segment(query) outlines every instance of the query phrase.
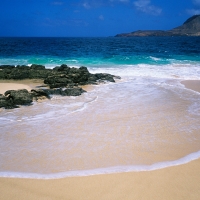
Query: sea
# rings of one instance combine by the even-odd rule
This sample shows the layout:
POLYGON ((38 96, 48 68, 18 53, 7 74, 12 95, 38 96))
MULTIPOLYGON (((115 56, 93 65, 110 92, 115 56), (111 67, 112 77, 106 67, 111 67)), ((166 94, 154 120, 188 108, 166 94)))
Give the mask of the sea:
POLYGON ((30 178, 41 179, 52 179, 76 176, 85 176, 135 171, 149 171, 184 164, 200 158, 200 93, 185 87, 181 82, 187 80, 200 80, 200 37, 134 37, 130 38, 110 37, 86 37, 70 38, 0 38, 0 65, 22 65, 41 64, 48 68, 53 68, 62 64, 77 68, 83 66, 87 67, 90 73, 108 73, 122 77, 114 83, 107 83, 85 87, 88 92, 76 97, 70 97, 54 96, 49 100, 41 102, 35 102, 30 106, 23 106, 17 109, 0 109, 0 177, 30 178))

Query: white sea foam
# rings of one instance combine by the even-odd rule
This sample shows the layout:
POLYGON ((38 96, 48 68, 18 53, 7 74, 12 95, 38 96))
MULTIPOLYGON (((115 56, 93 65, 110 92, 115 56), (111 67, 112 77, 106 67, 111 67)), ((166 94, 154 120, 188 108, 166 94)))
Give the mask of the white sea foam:
POLYGON ((104 174, 123 173, 124 172, 134 172, 151 171, 179 165, 185 164, 198 159, 200 158, 200 151, 198 151, 188 155, 177 160, 161 162, 155 163, 151 165, 141 165, 121 166, 117 166, 105 168, 92 169, 88 170, 82 170, 63 172, 53 173, 47 174, 33 173, 13 172, 6 171, 4 172, 0 172, 0 177, 14 178, 41 179, 59 179, 68 177, 87 176, 97 175, 104 174))
POLYGON ((62 116, 67 116, 77 112, 80 112, 86 109, 88 105, 98 100, 98 96, 94 95, 90 97, 89 98, 87 93, 84 95, 83 93, 82 97, 65 97, 54 95, 51 100, 46 102, 43 104, 37 104, 37 103, 29 109, 29 115, 26 111, 27 115, 28 116, 21 115, 18 111, 22 110, 22 114, 24 109, 25 111, 27 107, 21 107, 20 110, 13 110, 13 112, 9 114, 5 109, 0 118, 0 127, 5 125, 5 124, 18 122, 23 121, 31 121, 31 122, 40 120, 44 121, 54 119, 56 115, 58 119, 64 117, 62 116))
MULTIPOLYGON (((189 112, 190 113, 200 116, 200 105, 199 100, 198 102, 194 102, 189 108, 188 110, 189 112)), ((199 127, 200 129, 200 124, 199 127)))
POLYGON ((200 71, 200 62, 198 61, 187 60, 167 59, 158 58, 154 56, 149 56, 148 59, 152 60, 154 64, 148 64, 141 61, 140 64, 115 64, 111 62, 104 62, 100 60, 96 61, 91 59, 88 64, 84 64, 85 62, 84 60, 72 59, 48 58, 43 57, 39 58, 30 57, 18 58, 6 58, 0 59, 0 64, 28 65, 29 66, 36 61, 42 64, 47 68, 51 69, 64 63, 70 66, 70 67, 74 67, 78 68, 83 65, 89 68, 90 73, 109 73, 114 74, 120 76, 142 76, 166 78, 173 78, 173 77, 185 79, 199 79, 200 71))
POLYGON ((171 63, 173 64, 157 65, 144 64, 130 65, 123 65, 113 66, 105 67, 107 66, 97 68, 95 67, 89 67, 89 71, 92 73, 108 73, 113 74, 124 77, 142 77, 163 78, 176 78, 189 80, 193 79, 196 80, 200 79, 199 77, 200 73, 200 65, 199 63, 193 64, 194 63, 188 64, 183 64, 171 63))
POLYGON ((156 57, 150 56, 151 59, 155 61, 158 61, 162 59, 156 57))

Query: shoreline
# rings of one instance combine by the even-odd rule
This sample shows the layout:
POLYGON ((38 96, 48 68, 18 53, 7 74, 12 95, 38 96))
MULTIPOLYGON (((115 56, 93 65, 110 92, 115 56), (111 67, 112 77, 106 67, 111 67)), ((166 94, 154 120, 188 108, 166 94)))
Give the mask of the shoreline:
MULTIPOLYGON (((43 80, 41 79, 32 79, 16 80, 12 80, 0 79, 0 93, 4 93, 6 90, 15 89, 26 89, 30 91, 32 89, 34 89, 39 86, 44 85, 43 80)), ((182 80, 180 83, 186 87, 184 88, 190 89, 192 90, 200 93, 200 80, 182 80)), ((95 86, 96 85, 85 85, 81 86, 83 89, 91 91, 95 86)))
MULTIPOLYGON (((195 200, 199 198, 200 194, 200 176, 198 176, 200 167, 200 158, 195 158, 197 159, 179 165, 175 165, 160 169, 156 169, 151 171, 129 172, 124 172, 87 176, 61 178, 57 179, 41 179, 9 178, 4 177, 0 178, 0 183, 1 195, 0 200, 9 199, 17 200, 18 199, 48 199, 57 200, 61 199, 86 200, 100 200, 104 199, 109 200, 119 200, 123 199, 127 200, 140 199, 147 200, 151 199, 160 200, 176 199, 187 200, 195 200)), ((196 91, 196 83, 200 84, 200 81, 186 80, 188 81, 180 81, 186 88, 196 91)), ((13 86, 17 86, 17 84, 24 84, 31 88, 39 85, 41 83, 30 83, 34 80, 27 80, 31 82, 16 81, 13 86)), ((9 84, 9 81, 14 82, 10 79, 7 83, 9 84)))
POLYGON ((62 172, 46 173, 48 174, 38 173, 18 172, 0 172, 0 178, 7 178, 28 179, 32 179, 49 180, 62 179, 66 178, 79 177, 85 177, 103 175, 115 174, 126 173, 147 172, 148 172, 165 169, 166 168, 187 164, 193 161, 200 159, 200 149, 199 151, 189 154, 179 159, 170 161, 165 161, 156 163, 149 165, 142 165, 122 166, 117 166, 102 168, 83 170, 78 170, 62 172))
POLYGON ((195 200, 199 198, 200 194, 200 176, 196 175, 199 173, 200 165, 200 159, 193 161, 186 164, 153 171, 143 172, 131 172, 115 174, 98 175, 85 177, 73 177, 60 179, 50 180, 25 179, 7 178, 0 178, 1 195, 0 199, 30 199, 28 200, 37 199, 51 199, 56 200, 60 199, 87 200, 100 200, 104 199, 111 200, 115 199, 116 200, 127 199, 125 200, 140 199, 147 200, 151 199, 160 200, 176 199, 187 200, 195 200))
POLYGON ((183 80, 185 81, 181 81, 181 85, 182 83, 185 87, 185 88, 193 90, 193 91, 198 92, 200 93, 200 80, 183 80))

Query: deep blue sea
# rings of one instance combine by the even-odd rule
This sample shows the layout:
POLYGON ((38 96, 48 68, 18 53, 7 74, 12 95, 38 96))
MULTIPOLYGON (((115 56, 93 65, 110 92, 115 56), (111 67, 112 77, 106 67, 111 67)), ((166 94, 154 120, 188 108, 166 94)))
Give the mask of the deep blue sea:
POLYGON ((116 80, 116 83, 107 83, 86 88, 87 92, 78 97, 65 97, 53 96, 51 100, 35 103, 31 106, 12 110, 0 109, 0 177, 48 178, 60 178, 70 176, 79 176, 108 173, 152 170, 186 163, 200 157, 200 93, 187 88, 181 82, 188 80, 200 80, 200 37, 140 37, 126 38, 108 37, 106 38, 0 38, 0 65, 22 65, 41 64, 49 68, 64 64, 73 67, 87 66, 91 73, 109 73, 120 76, 122 80, 116 80))
POLYGON ((45 65, 50 67, 64 63, 70 66, 79 66, 83 65, 96 68, 127 66, 126 65, 136 66, 140 64, 154 65, 161 66, 159 65, 182 64, 199 64, 200 60, 200 37, 144 37, 122 38, 109 37, 107 38, 0 38, 0 64, 32 64, 32 63, 45 65))

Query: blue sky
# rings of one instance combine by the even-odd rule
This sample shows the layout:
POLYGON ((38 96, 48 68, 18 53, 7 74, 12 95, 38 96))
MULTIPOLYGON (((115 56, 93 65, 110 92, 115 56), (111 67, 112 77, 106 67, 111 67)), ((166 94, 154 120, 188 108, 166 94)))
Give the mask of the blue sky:
POLYGON ((182 24, 186 19, 195 14, 200 14, 200 0, 131 0, 52 0, 1 0, 0 11, 0 36, 38 36, 78 37, 85 36, 83 37, 113 36, 119 33, 130 32, 138 30, 168 30, 182 24))

